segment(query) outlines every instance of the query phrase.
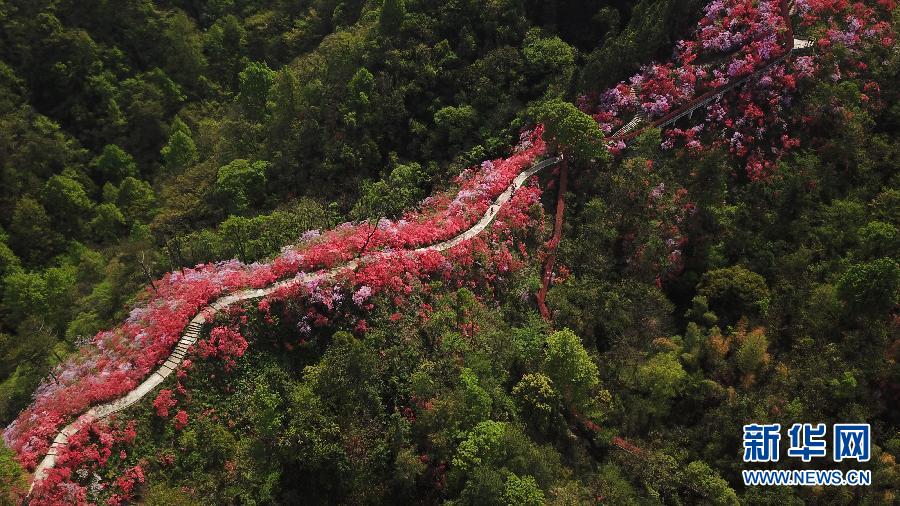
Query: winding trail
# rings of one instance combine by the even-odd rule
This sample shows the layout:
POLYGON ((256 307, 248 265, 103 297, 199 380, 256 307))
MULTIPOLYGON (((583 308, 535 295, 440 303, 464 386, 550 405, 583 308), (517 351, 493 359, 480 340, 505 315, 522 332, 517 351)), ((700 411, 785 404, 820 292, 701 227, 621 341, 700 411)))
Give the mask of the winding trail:
MULTIPOLYGON (((189 348, 199 339, 201 329, 208 320, 206 315, 220 311, 235 303, 261 298, 289 285, 333 278, 341 272, 355 269, 364 261, 377 259, 385 253, 376 251, 331 269, 308 273, 302 272, 291 278, 274 283, 264 288, 240 290, 221 297, 201 308, 191 320, 166 361, 135 388, 118 399, 92 407, 58 432, 48 452, 34 470, 29 495, 37 482, 41 481, 56 464, 57 450, 68 444, 69 438, 88 425, 123 410, 136 403, 155 390, 183 361, 189 348)), ((421 253, 427 251, 445 251, 475 237, 485 230, 516 191, 533 175, 541 170, 562 160, 561 155, 540 161, 518 175, 506 190, 496 198, 479 221, 471 227, 453 238, 439 243, 408 250, 407 253, 421 253)))

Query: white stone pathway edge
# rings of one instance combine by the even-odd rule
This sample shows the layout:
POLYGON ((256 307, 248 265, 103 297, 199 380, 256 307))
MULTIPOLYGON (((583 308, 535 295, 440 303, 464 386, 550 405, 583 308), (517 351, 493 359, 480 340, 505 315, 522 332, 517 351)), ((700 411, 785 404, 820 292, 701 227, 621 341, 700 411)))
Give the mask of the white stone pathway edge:
MULTIPOLYGON (((363 257, 326 271, 319 271, 312 273, 300 273, 293 277, 273 284, 265 288, 241 290, 221 297, 200 309, 187 326, 185 332, 180 338, 175 348, 166 361, 135 388, 120 398, 91 408, 61 430, 55 438, 48 452, 35 469, 29 493, 33 490, 35 483, 43 479, 49 470, 55 466, 58 447, 67 445, 70 437, 89 424, 123 410, 137 402, 154 390, 175 370, 184 359, 188 349, 198 340, 201 328, 207 321, 204 315, 208 310, 219 311, 235 303, 263 297, 281 288, 292 284, 330 278, 341 272, 354 269, 364 260, 374 259, 384 253, 374 252, 363 257)), ((413 254, 430 250, 439 251, 447 250, 480 234, 493 220, 501 208, 530 177, 539 171, 560 161, 563 156, 559 156, 541 161, 519 174, 512 183, 493 203, 478 222, 470 228, 453 238, 443 242, 410 250, 413 254)))

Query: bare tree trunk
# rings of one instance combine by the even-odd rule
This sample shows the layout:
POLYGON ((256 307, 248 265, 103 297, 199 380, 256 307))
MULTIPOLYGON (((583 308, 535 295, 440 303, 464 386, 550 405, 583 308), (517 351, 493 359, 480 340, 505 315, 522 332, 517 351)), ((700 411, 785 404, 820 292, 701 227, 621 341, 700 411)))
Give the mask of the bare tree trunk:
POLYGON ((139 259, 139 263, 150 285, 153 289, 155 293, 159 294, 158 290, 153 279, 152 273, 149 266, 147 264, 145 251, 141 251, 139 259))
POLYGON ((550 313, 546 303, 546 298, 552 277, 553 270, 556 260, 558 248, 561 238, 565 205, 564 197, 567 190, 568 170, 568 159, 563 159, 561 163, 556 211, 553 235, 548 245, 548 252, 544 264, 542 284, 537 295, 537 301, 540 313, 545 320, 550 320, 550 313))

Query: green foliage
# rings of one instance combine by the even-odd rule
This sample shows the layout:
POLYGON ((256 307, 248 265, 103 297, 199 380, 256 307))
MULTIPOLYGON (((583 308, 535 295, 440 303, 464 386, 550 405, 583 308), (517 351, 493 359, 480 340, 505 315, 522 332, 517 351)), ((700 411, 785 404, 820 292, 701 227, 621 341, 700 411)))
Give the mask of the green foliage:
POLYGON ((102 153, 92 161, 92 167, 97 180, 117 184, 126 177, 138 177, 138 170, 134 158, 115 144, 109 144, 104 147, 102 153))
POLYGON ((557 150, 575 159, 578 163, 589 164, 601 163, 609 160, 610 156, 603 141, 604 137, 597 122, 592 118, 575 107, 572 103, 558 99, 554 99, 541 103, 534 111, 534 116, 545 125, 545 138, 554 144, 557 150))
POLYGON ((644 364, 637 369, 636 382, 639 387, 649 393, 656 403, 664 403, 677 395, 687 375, 680 362, 676 353, 660 353, 653 356, 644 364))
POLYGON ((362 187, 362 195, 352 210, 351 215, 357 218, 379 218, 384 217, 395 218, 418 203, 425 195, 423 188, 429 179, 429 175, 417 162, 406 165, 397 165, 391 172, 387 179, 374 182, 364 181, 362 187))
POLYGON ((249 262, 270 256, 280 251, 283 246, 293 243, 307 230, 326 228, 333 221, 329 212, 317 203, 308 199, 302 199, 289 208, 253 217, 231 216, 214 229, 201 231, 172 238, 167 244, 165 249, 171 263, 176 266, 189 265, 205 262, 236 258, 249 262))
POLYGON ((599 386, 599 378, 597 366, 587 353, 578 336, 568 329, 552 333, 547 339, 542 370, 550 379, 561 394, 564 401, 568 406, 582 409, 590 402, 599 386))
POLYGON ((379 27, 383 34, 393 34, 397 32, 406 14, 405 0, 383 0, 379 17, 379 27))
POLYGON ((766 336, 762 329, 756 329, 745 335, 735 354, 736 363, 739 369, 745 373, 754 373, 758 371, 769 362, 768 350, 769 344, 766 336))
POLYGON ((195 499, 180 487, 171 486, 165 483, 156 482, 148 486, 142 498, 144 503, 148 506, 189 506, 195 503, 195 499))
POLYGON ((70 177, 63 175, 50 177, 45 186, 42 198, 44 205, 49 217, 53 220, 55 226, 60 232, 69 236, 79 237, 83 231, 84 218, 90 214, 94 206, 81 183, 70 177))
POLYGON ((116 204, 118 208, 122 213, 125 219, 127 224, 131 225, 138 222, 145 222, 151 218, 156 212, 156 197, 149 183, 132 177, 126 177, 118 188, 116 204))
POLYGON ((446 136, 449 142, 453 145, 459 146, 467 139, 472 137, 472 131, 476 129, 478 119, 478 114, 474 107, 467 105, 458 107, 450 106, 444 107, 434 113, 434 123, 441 133, 446 136))
POLYGON ((13 272, 17 271, 21 268, 21 264, 20 260, 10 248, 7 244, 8 238, 7 234, 0 227, 0 277, 4 276, 13 272))
POLYGON ((314 392, 321 396, 324 402, 342 417, 351 417, 374 414, 380 409, 379 386, 375 374, 377 361, 372 350, 362 341, 345 332, 338 332, 333 336, 331 345, 318 365, 307 367, 304 373, 305 378, 313 385, 314 392))
POLYGON ((529 476, 519 477, 514 474, 510 474, 507 479, 503 494, 503 500, 506 506, 540 506, 545 504, 545 498, 543 492, 537 485, 533 477, 529 476))
POLYGON ((113 203, 102 203, 95 210, 95 217, 90 223, 90 228, 94 237, 103 240, 109 240, 118 237, 124 232, 126 224, 126 219, 120 210, 113 203))
POLYGON ((161 150, 161 155, 164 161, 166 172, 170 175, 181 173, 193 165, 198 161, 198 153, 190 132, 185 125, 176 118, 176 123, 173 123, 172 132, 166 144, 161 150))
POLYGON ((713 504, 720 505, 736 505, 740 504, 734 490, 730 488, 727 482, 718 475, 709 465, 702 461, 693 461, 684 468, 684 480, 706 500, 713 504))
POLYGON ((531 373, 523 376, 517 385, 513 388, 512 392, 518 403, 525 419, 529 421, 538 431, 546 433, 559 412, 559 395, 555 390, 549 377, 539 373, 531 373))
POLYGON ((266 183, 266 172, 269 164, 264 161, 251 161, 243 159, 236 159, 219 169, 215 187, 225 198, 230 203, 231 209, 237 212, 244 212, 253 204, 257 204, 264 198, 266 183))
POLYGON ((540 30, 531 29, 524 39, 522 51, 529 71, 540 79, 538 89, 546 89, 546 96, 561 96, 566 92, 575 70, 575 50, 561 39, 556 36, 544 38, 540 37, 540 30))
POLYGON ((889 223, 881 221, 871 221, 862 227, 856 232, 859 239, 861 252, 866 257, 870 258, 882 256, 889 256, 892 252, 896 252, 900 246, 900 236, 896 227, 889 223))
POLYGON ((3 303, 4 315, 7 321, 15 322, 24 320, 28 314, 41 314, 48 311, 48 288, 46 279, 39 273, 16 272, 7 276, 3 280, 3 303))
POLYGON ((242 107, 244 112, 251 120, 261 120, 265 112, 270 89, 274 82, 276 73, 263 62, 251 62, 240 72, 239 81, 240 82, 238 100, 242 107))
POLYGON ((888 258, 881 258, 874 261, 856 264, 849 267, 840 278, 837 285, 839 294, 852 311, 864 314, 877 313, 893 307, 900 301, 900 266, 895 260, 888 258))
POLYGON ((481 465, 492 463, 497 460, 502 451, 500 444, 506 427, 503 423, 490 420, 479 423, 460 444, 452 462, 453 466, 463 472, 468 472, 481 465))
POLYGON ((769 291, 764 278, 760 275, 737 265, 707 272, 703 277, 698 287, 699 294, 707 298, 712 309, 727 322, 735 322, 741 315, 754 316, 762 314, 765 310, 768 303, 769 291))
POLYGON ((21 495, 27 491, 28 483, 27 475, 15 459, 15 455, 13 451, 7 448, 5 444, 0 443, 0 504, 7 505, 17 504, 21 499, 21 495))

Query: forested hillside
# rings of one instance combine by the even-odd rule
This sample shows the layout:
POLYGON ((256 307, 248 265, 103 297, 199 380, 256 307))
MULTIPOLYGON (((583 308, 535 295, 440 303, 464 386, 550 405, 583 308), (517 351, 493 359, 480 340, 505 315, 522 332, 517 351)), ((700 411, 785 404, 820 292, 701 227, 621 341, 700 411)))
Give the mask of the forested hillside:
POLYGON ((0 465, 1 501, 23 501, 35 468, 50 450, 58 458, 30 498, 32 504, 145 502, 149 504, 340 503, 562 504, 889 504, 900 499, 900 340, 896 307, 900 301, 899 180, 900 12, 893 1, 798 0, 786 22, 778 2, 739 0, 542 1, 520 0, 26 1, 0 0, 0 419, 6 427, 0 465), (871 487, 745 487, 740 480, 741 427, 746 423, 870 422, 872 431, 871 487), (88 421, 60 450, 49 445, 60 429, 86 410, 133 390, 172 353, 179 356, 159 390, 110 418, 88 421), (716 99, 663 128, 630 128, 658 122, 711 92, 716 99), (211 309, 227 293, 271 287, 278 280, 279 289, 211 309), (199 339, 180 350, 183 328, 199 313, 199 339), (561 153, 564 157, 529 179, 515 179, 533 164, 561 153))

